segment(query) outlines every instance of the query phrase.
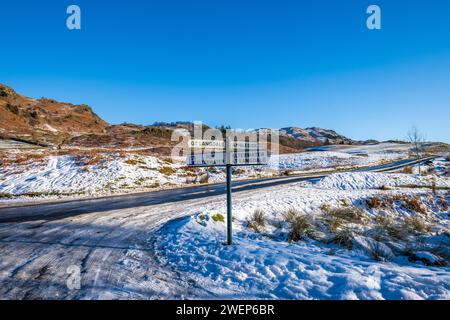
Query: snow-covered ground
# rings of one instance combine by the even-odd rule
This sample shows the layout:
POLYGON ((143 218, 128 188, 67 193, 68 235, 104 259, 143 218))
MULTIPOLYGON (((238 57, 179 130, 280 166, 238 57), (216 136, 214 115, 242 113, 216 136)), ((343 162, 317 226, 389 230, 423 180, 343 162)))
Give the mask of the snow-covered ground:
POLYGON ((290 169, 303 172, 308 171, 312 172, 317 171, 371 166, 406 158, 408 157, 408 145, 389 143, 383 143, 383 144, 363 146, 329 146, 318 149, 327 151, 313 151, 296 154, 286 155, 281 156, 278 162, 271 165, 284 169, 290 169))
POLYGON ((169 266, 183 277, 207 290, 210 294, 201 298, 271 298, 292 299, 450 299, 450 243, 449 188, 450 178, 443 177, 435 180, 436 191, 412 187, 400 188, 394 186, 417 184, 426 186, 430 182, 427 177, 402 174, 360 173, 334 174, 317 183, 300 183, 267 189, 262 197, 259 191, 234 196, 234 245, 230 247, 222 245, 226 240, 225 201, 210 203, 186 212, 186 217, 170 222, 158 231, 157 242, 158 256, 161 262, 169 266), (304 232, 299 240, 288 241, 294 229, 304 232), (296 218, 289 217, 289 212, 293 212, 300 216, 298 230, 293 227, 296 218), (255 223, 254 212, 262 212, 264 223, 255 223), (391 186, 391 190, 380 190, 379 186, 391 186))
MULTIPOLYGON (((154 298, 219 299, 279 298, 288 299, 450 299, 450 245, 448 176, 436 177, 434 193, 427 177, 408 174, 348 173, 344 175, 336 174, 317 182, 305 182, 254 190, 236 192, 233 197, 235 244, 230 247, 222 245, 226 239, 226 204, 224 195, 174 202, 134 206, 125 199, 123 206, 115 207, 115 201, 93 207, 86 203, 48 205, 50 212, 35 218, 27 214, 22 221, 0 223, 0 298, 5 299, 150 299, 154 298), (70 275, 67 270, 80 270, 80 290, 67 286, 70 275), (262 212, 264 225, 257 224, 252 217, 257 212, 262 212), (391 177, 398 177, 397 187, 379 188, 390 184, 391 177), (336 177, 349 183, 335 185, 336 177), (412 180, 426 188, 408 185, 412 180)), ((449 163, 441 159, 443 167, 449 163)), ((9 207, 1 213, 8 214, 9 207)))
MULTIPOLYGON (((220 182, 225 180, 225 174, 222 168, 198 169, 186 169, 181 159, 173 163, 134 151, 130 152, 125 151, 114 153, 78 150, 65 155, 47 155, 38 151, 17 151, 5 153, 0 161, 0 202, 17 202, 35 200, 62 198, 74 198, 166 189, 202 182, 220 182), (208 179, 204 179, 207 170, 208 179)), ((324 171, 369 166, 407 158, 407 146, 400 144, 387 143, 374 146, 347 147, 343 146, 329 147, 329 151, 312 151, 296 154, 283 155, 272 158, 267 167, 242 167, 235 171, 234 179, 241 179, 263 177, 270 177, 288 169, 296 173, 324 171)))

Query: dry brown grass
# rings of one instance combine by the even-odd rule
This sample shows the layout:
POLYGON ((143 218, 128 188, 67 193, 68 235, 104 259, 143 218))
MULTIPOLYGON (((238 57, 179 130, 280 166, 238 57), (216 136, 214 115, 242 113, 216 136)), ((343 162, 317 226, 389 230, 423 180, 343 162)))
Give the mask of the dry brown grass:
POLYGON ((247 223, 247 227, 258 233, 263 232, 266 225, 267 220, 263 210, 259 209, 255 209, 252 214, 247 220, 246 223, 247 223))
POLYGON ((355 230, 354 229, 347 226, 344 227, 337 230, 333 233, 333 236, 329 242, 333 243, 346 248, 350 250, 353 248, 353 240, 356 234, 357 234, 355 230))
POLYGON ((49 154, 44 152, 40 153, 34 153, 25 152, 21 153, 10 154, 6 153, 2 153, 0 157, 0 164, 3 166, 14 165, 18 165, 43 162, 45 158, 49 156, 49 154))
POLYGON ((383 199, 379 197, 373 196, 375 197, 368 198, 366 201, 368 208, 373 209, 378 209, 383 207, 384 205, 383 199))
POLYGON ((416 216, 412 217, 409 217, 403 220, 403 227, 411 233, 420 234, 426 234, 431 232, 432 230, 431 226, 426 222, 422 219, 416 216))
POLYGON ((409 233, 408 229, 405 229, 403 224, 398 222, 399 221, 393 221, 391 218, 382 216, 378 216, 375 218, 375 222, 380 226, 382 230, 385 230, 390 237, 400 240, 404 240, 408 238, 409 233))
POLYGON ((103 165, 107 159, 107 156, 104 154, 90 151, 90 152, 85 153, 76 155, 75 158, 75 164, 81 167, 92 166, 96 166, 103 165))
POLYGON ((400 171, 405 174, 413 174, 413 168, 410 166, 408 166, 402 169, 404 170, 400 171))
POLYGON ((417 213, 426 214, 427 212, 427 210, 423 203, 418 195, 416 195, 411 198, 406 198, 404 201, 404 202, 403 206, 409 210, 413 211, 417 213))
POLYGON ((128 159, 124 161, 125 164, 132 165, 144 165, 145 163, 145 162, 139 159, 133 158, 135 159, 128 159))
POLYGON ((158 171, 163 174, 166 175, 171 175, 175 173, 177 171, 172 168, 168 166, 164 166, 160 168, 159 167, 158 171))

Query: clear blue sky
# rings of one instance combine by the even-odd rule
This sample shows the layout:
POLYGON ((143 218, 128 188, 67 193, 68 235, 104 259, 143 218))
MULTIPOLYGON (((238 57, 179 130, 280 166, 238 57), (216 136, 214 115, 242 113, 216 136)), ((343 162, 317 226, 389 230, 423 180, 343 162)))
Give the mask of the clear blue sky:
POLYGON ((200 120, 212 125, 225 124, 240 128, 299 126, 319 126, 332 129, 356 139, 379 139, 404 138, 409 127, 416 124, 431 140, 450 141, 450 1, 446 0, 311 0, 307 1, 295 0, 152 0, 148 1, 66 0, 46 1, 23 0, 19 1, 3 1, 0 10, 0 82, 10 85, 23 94, 34 97, 46 96, 74 103, 87 103, 109 123, 131 122, 149 125, 155 121, 200 120), (70 31, 65 27, 66 9, 69 4, 78 4, 82 11, 82 31, 70 31), (366 9, 369 4, 379 4, 382 10, 382 31, 369 31, 366 27, 366 9))

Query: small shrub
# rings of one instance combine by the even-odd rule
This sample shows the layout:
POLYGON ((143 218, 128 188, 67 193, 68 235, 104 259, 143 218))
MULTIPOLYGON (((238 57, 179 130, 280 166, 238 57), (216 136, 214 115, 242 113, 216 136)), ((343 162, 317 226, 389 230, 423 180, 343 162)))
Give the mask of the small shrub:
POLYGON ((294 208, 290 208, 283 214, 284 220, 289 223, 293 222, 301 213, 296 209, 294 208))
POLYGON ((144 164, 146 163, 141 160, 133 159, 128 159, 124 161, 125 164, 132 165, 144 164))
POLYGON ((210 167, 206 170, 210 173, 215 174, 219 172, 216 167, 210 167))
POLYGON ((225 222, 225 218, 222 214, 216 213, 218 214, 215 214, 211 217, 214 222, 225 222))
POLYGON ((161 187, 160 186, 160 184, 156 182, 155 183, 148 185, 145 186, 145 188, 150 188, 152 189, 161 187))
POLYGON ((364 212, 361 210, 357 208, 353 207, 348 207, 346 208, 332 208, 326 213, 329 215, 333 217, 341 219, 346 221, 355 223, 359 223, 363 222, 364 218, 364 212))
POLYGON ((134 183, 139 186, 143 184, 145 182, 146 178, 142 177, 141 177, 134 182, 134 183))
POLYGON ((404 229, 407 230, 412 233, 420 234, 424 234, 429 233, 432 231, 431 226, 424 221, 420 218, 416 216, 417 217, 409 217, 405 219, 404 218, 403 225, 404 229))
POLYGON ((331 210, 331 206, 329 204, 325 203, 321 205, 320 208, 323 212, 327 213, 331 210))
POLYGON ((256 209, 251 216, 247 220, 247 227, 253 230, 258 233, 263 231, 266 225, 266 218, 264 212, 260 209, 256 209))
POLYGON ((373 209, 377 209, 382 207, 383 206, 383 202, 381 198, 377 197, 372 197, 366 200, 366 201, 368 208, 373 209))
POLYGON ((236 169, 234 169, 232 173, 234 175, 240 175, 245 173, 246 171, 244 169, 238 168, 236 169))
POLYGON ((390 237, 400 240, 404 240, 408 237, 409 233, 407 229, 404 228, 404 225, 393 221, 391 218, 382 216, 378 216, 374 219, 376 223, 378 223, 382 230, 385 230, 390 237))
POLYGON ((444 196, 440 195, 439 195, 437 199, 437 203, 439 207, 442 211, 448 211, 449 207, 448 201, 447 200, 444 196))
POLYGON ((402 173, 407 174, 413 174, 413 168, 410 166, 406 166, 408 167, 403 168, 402 173))
POLYGON ((311 234, 313 230, 313 226, 311 222, 307 216, 305 215, 297 215, 296 217, 292 219, 289 223, 289 228, 288 239, 287 237, 288 242, 295 242, 303 239, 311 234))
POLYGON ((286 170, 281 171, 280 175, 283 176, 288 176, 292 175, 293 171, 288 169, 286 170))
POLYGON ((388 191, 392 189, 390 187, 386 185, 382 185, 379 189, 383 191, 388 191))
POLYGON ((331 240, 331 243, 333 243, 340 246, 345 247, 350 250, 353 248, 353 240, 356 234, 355 230, 351 228, 347 227, 335 231, 331 240))
POLYGON ((417 213, 426 214, 427 211, 420 198, 418 195, 415 195, 415 196, 411 198, 407 198, 404 200, 404 204, 403 206, 409 210, 413 211, 417 213))
POLYGON ((164 167, 161 167, 158 171, 163 174, 166 175, 171 175, 175 173, 176 172, 173 168, 166 166, 162 166, 164 167))

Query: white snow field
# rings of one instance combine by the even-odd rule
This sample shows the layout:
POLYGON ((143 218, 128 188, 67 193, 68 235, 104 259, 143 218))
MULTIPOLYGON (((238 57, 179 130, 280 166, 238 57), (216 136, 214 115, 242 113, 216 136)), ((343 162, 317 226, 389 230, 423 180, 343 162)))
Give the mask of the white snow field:
MULTIPOLYGON (((0 202, 10 202, 37 201, 44 199, 73 198, 88 197, 165 189, 183 186, 190 184, 189 179, 196 175, 201 176, 207 169, 199 169, 196 173, 186 169, 182 160, 172 163, 151 156, 124 152, 116 153, 95 152, 83 150, 76 151, 69 155, 40 155, 39 151, 25 152, 16 150, 3 156, 6 161, 0 160, 0 202)), ((370 166, 407 158, 408 148, 401 144, 386 143, 381 145, 353 147, 344 146, 328 147, 331 151, 311 151, 298 154, 281 155, 272 159, 268 166, 262 167, 244 167, 235 172, 234 179, 241 179, 263 177, 268 177, 278 174, 278 170, 292 170, 296 173, 324 171, 370 166)), ((208 170, 209 182, 221 182, 225 180, 225 175, 222 168, 217 168, 213 170, 208 170)))
POLYGON ((282 155, 279 160, 279 164, 274 162, 273 166, 285 169, 290 169, 305 172, 324 171, 328 170, 370 166, 407 158, 409 146, 404 144, 386 143, 363 146, 329 146, 317 148, 319 150, 328 150, 326 151, 312 151, 296 154, 282 155))
MULTIPOLYGON (((208 295, 195 298, 282 299, 450 299, 450 218, 448 208, 450 197, 449 190, 433 191, 417 188, 395 188, 391 190, 379 190, 377 185, 390 185, 391 175, 375 173, 368 174, 350 173, 328 177, 316 184, 300 183, 267 189, 263 192, 255 191, 234 195, 234 245, 230 247, 223 245, 226 240, 226 217, 224 200, 186 211, 187 216, 167 224, 157 232, 157 255, 162 262, 181 274, 183 278, 195 283, 208 291, 208 295), (315 229, 307 232, 303 239, 291 242, 287 241, 291 230, 285 214, 290 210, 295 210, 315 229), (265 224, 256 230, 248 224, 255 210, 264 212, 265 224), (334 211, 349 215, 355 212, 361 215, 360 220, 334 216, 334 211), (328 219, 336 222, 339 217, 342 224, 330 233, 332 223, 328 219), (367 205, 369 199, 382 199, 383 203, 367 205), (415 198, 419 204, 419 208, 414 208, 415 198)), ((423 185, 429 182, 426 178, 410 175, 394 175, 400 184, 415 183, 423 185)), ((436 185, 449 187, 450 178, 440 178, 436 185)))
MULTIPOLYGON (((84 210, 85 203, 74 203, 70 209, 61 210, 63 204, 50 205, 54 212, 62 211, 62 215, 25 218, 15 222, 1 222, 0 228, 0 299, 174 299, 178 298, 193 299, 251 299, 450 299, 450 267, 449 194, 445 187, 449 178, 438 178, 436 192, 429 188, 399 187, 383 190, 364 183, 343 188, 325 184, 326 180, 315 183, 305 182, 248 191, 235 192, 233 196, 235 243, 232 247, 224 246, 226 231, 226 203, 223 195, 170 203, 113 209, 108 205, 84 210), (74 289, 67 286, 72 268, 80 270, 80 289, 74 289), (263 227, 247 223, 258 208, 265 215, 263 227), (298 217, 299 237, 292 237, 292 224, 298 217), (290 208, 301 217, 287 214, 290 208)), ((391 180, 388 174, 371 173, 371 178, 385 185, 391 180)), ((428 184, 427 176, 404 175, 405 182, 415 178, 422 185, 428 184)), ((351 175, 360 176, 353 172, 345 178, 353 182, 351 175)))

